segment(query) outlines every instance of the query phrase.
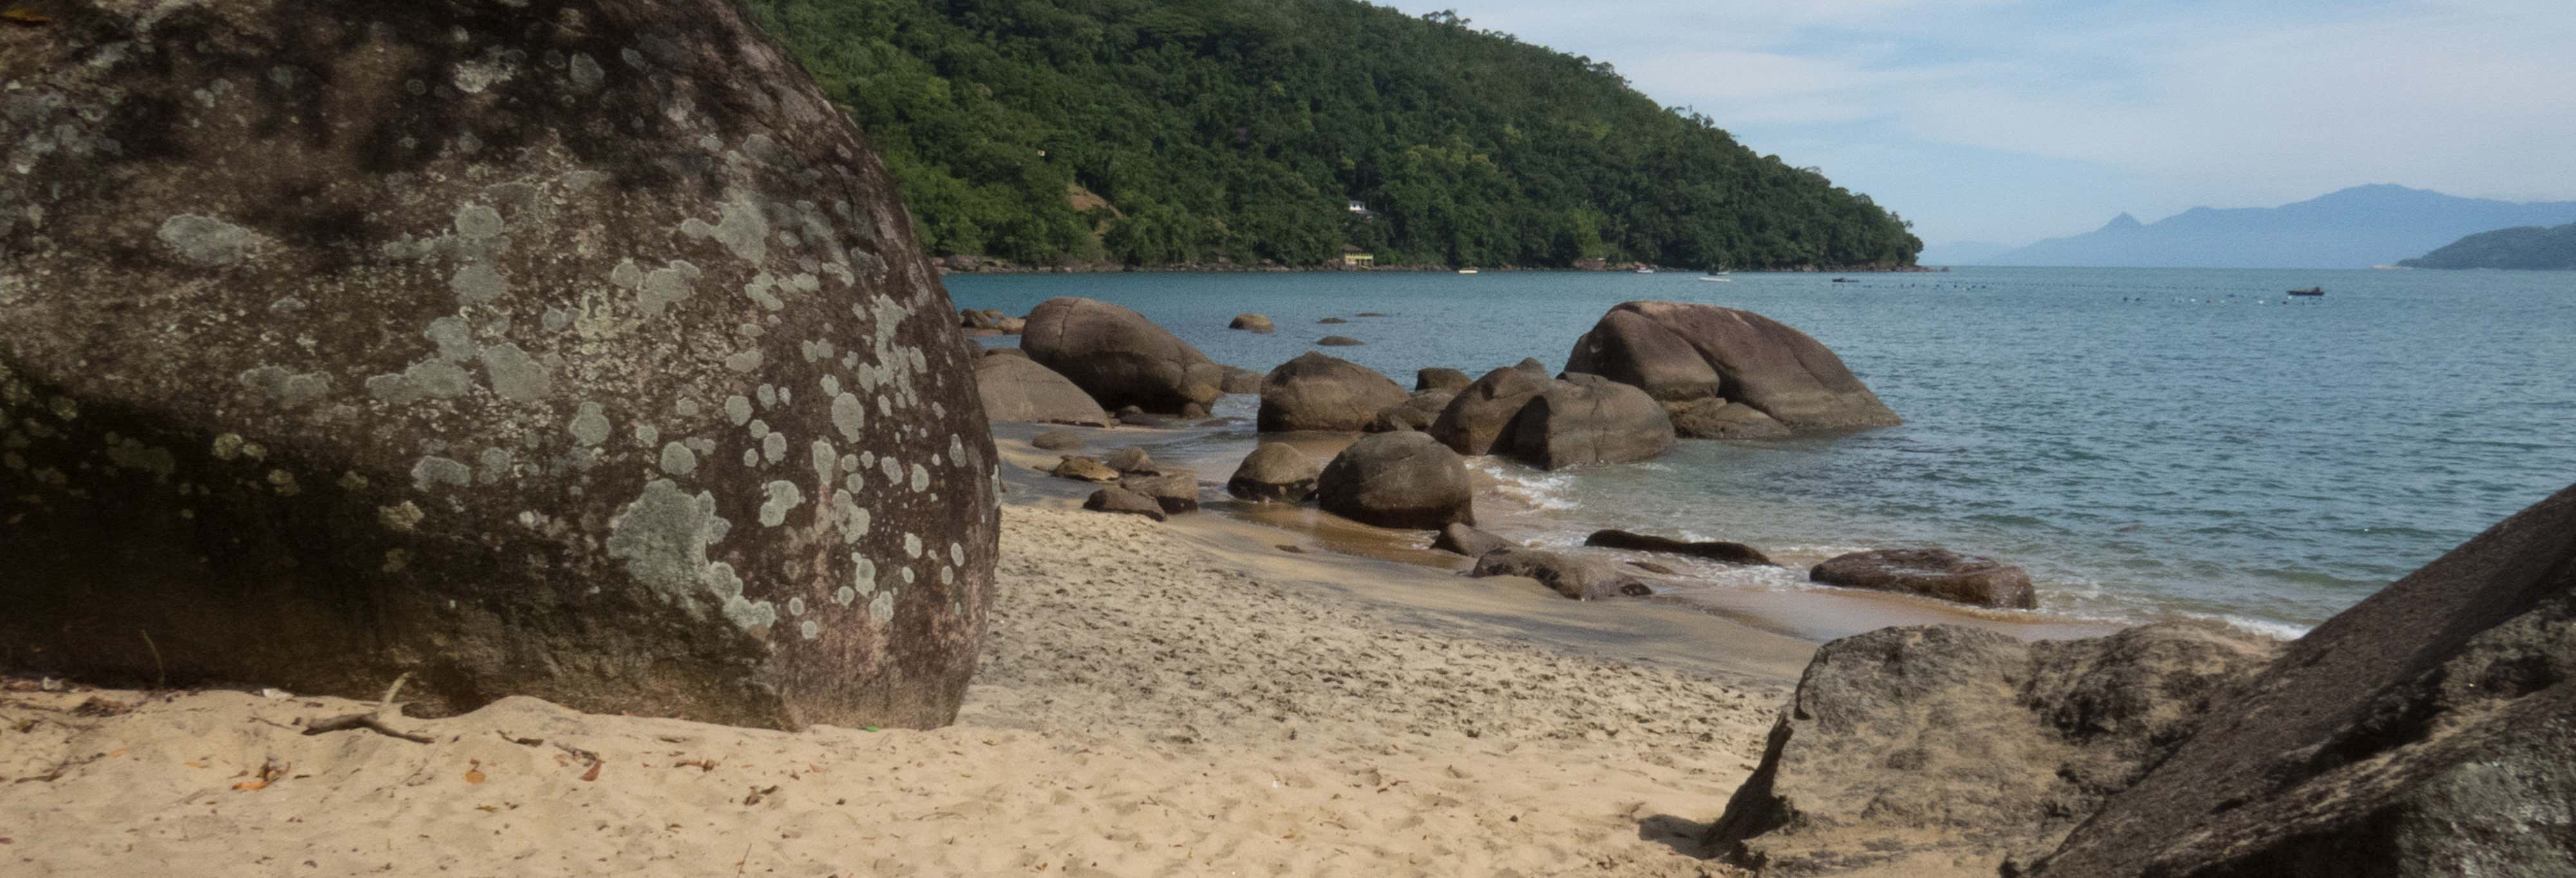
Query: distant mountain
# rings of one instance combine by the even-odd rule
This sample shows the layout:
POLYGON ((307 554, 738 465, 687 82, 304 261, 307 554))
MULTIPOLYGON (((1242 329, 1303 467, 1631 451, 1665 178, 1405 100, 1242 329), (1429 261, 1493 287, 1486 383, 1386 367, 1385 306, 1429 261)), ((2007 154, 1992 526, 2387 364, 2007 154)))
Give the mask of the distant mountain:
POLYGON ((2016 248, 2010 245, 1978 241, 1958 241, 1926 245, 1918 260, 1923 265, 1983 265, 1994 264, 1993 259, 2016 248))
POLYGON ((2502 229, 2470 235, 2421 257, 2400 261, 2400 265, 2417 268, 2452 269, 2482 268, 2556 270, 2576 270, 2576 222, 2552 228, 2529 226, 2502 229))
POLYGON ((2361 268, 2392 263, 2473 233, 2512 226, 2576 223, 2576 202, 2518 203, 2457 197, 2394 185, 2356 186, 2305 201, 2274 208, 2217 209, 2198 207, 2153 223, 2141 223, 2125 212, 2094 232, 2042 241, 1991 257, 1988 265, 2284 268, 2361 268))

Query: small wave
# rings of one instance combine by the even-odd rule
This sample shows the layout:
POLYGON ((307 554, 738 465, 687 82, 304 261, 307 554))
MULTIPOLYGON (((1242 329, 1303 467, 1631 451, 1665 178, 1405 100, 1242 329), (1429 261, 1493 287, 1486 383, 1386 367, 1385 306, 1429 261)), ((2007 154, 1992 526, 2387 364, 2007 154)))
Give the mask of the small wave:
POLYGON ((2242 630, 2287 641, 2301 638, 2310 631, 2311 627, 2250 618, 2228 614, 2220 614, 2214 617, 2219 621, 2242 630))
POLYGON ((1535 511, 1561 511, 1579 508, 1581 504, 1572 498, 1571 493, 1575 485, 1575 478, 1572 474, 1535 472, 1488 463, 1480 459, 1470 464, 1493 479, 1497 492, 1526 504, 1535 511))

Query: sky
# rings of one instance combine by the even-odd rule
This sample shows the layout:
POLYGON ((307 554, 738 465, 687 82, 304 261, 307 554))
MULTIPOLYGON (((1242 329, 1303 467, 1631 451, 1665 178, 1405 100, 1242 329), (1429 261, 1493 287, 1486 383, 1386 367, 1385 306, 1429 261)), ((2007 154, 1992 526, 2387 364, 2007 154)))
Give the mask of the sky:
POLYGON ((1649 97, 1706 114, 1755 150, 1810 167, 1900 213, 1934 247, 1961 242, 2015 244, 2091 230, 2125 211, 2148 223, 2191 207, 2272 207, 2360 184, 2393 183, 2464 196, 2520 201, 2576 199, 2576 0, 2429 0, 2425 2, 2000 2, 1996 0, 1594 0, 1399 0, 1388 5, 1413 13, 1453 8, 1477 27, 1611 64, 1649 97))

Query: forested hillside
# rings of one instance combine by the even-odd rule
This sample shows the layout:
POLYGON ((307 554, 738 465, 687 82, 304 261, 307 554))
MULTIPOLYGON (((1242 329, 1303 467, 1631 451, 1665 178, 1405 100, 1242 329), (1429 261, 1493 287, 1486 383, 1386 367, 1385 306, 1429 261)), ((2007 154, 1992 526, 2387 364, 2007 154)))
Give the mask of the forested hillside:
POLYGON ((2452 269, 2483 268, 2549 270, 2576 270, 2576 222, 2552 228, 2529 226, 2502 229, 2470 235, 2420 257, 2401 261, 2400 265, 2417 268, 2452 269))
POLYGON ((790 45, 886 155, 932 250, 1031 262, 1323 264, 1352 244, 1388 263, 1559 266, 1600 258, 1696 267, 1763 268, 1910 264, 1921 245, 1896 215, 1810 171, 1750 152, 1705 118, 1669 111, 1629 88, 1608 65, 1477 31, 1452 15, 1413 16, 1351 0, 749 0, 763 22, 790 45))

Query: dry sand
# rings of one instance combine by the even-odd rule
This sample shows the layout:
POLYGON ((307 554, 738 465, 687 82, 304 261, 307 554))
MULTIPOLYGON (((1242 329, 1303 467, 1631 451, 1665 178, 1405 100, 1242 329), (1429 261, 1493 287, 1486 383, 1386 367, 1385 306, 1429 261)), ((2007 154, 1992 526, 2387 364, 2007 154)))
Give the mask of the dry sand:
POLYGON ((1702 875, 1724 870, 1679 850, 1747 774, 1806 645, 1697 613, 1648 605, 1562 602, 1522 579, 1465 580, 1432 568, 1272 549, 1280 533, 1204 515, 1164 524, 1060 509, 1060 499, 1023 498, 1005 514, 1001 594, 983 667, 956 726, 928 731, 817 728, 794 734, 654 719, 587 715, 516 697, 460 717, 394 723, 433 736, 425 745, 361 730, 303 736, 299 723, 370 707, 354 701, 230 692, 0 691, 0 875, 97 875, 1079 875, 1702 875))

